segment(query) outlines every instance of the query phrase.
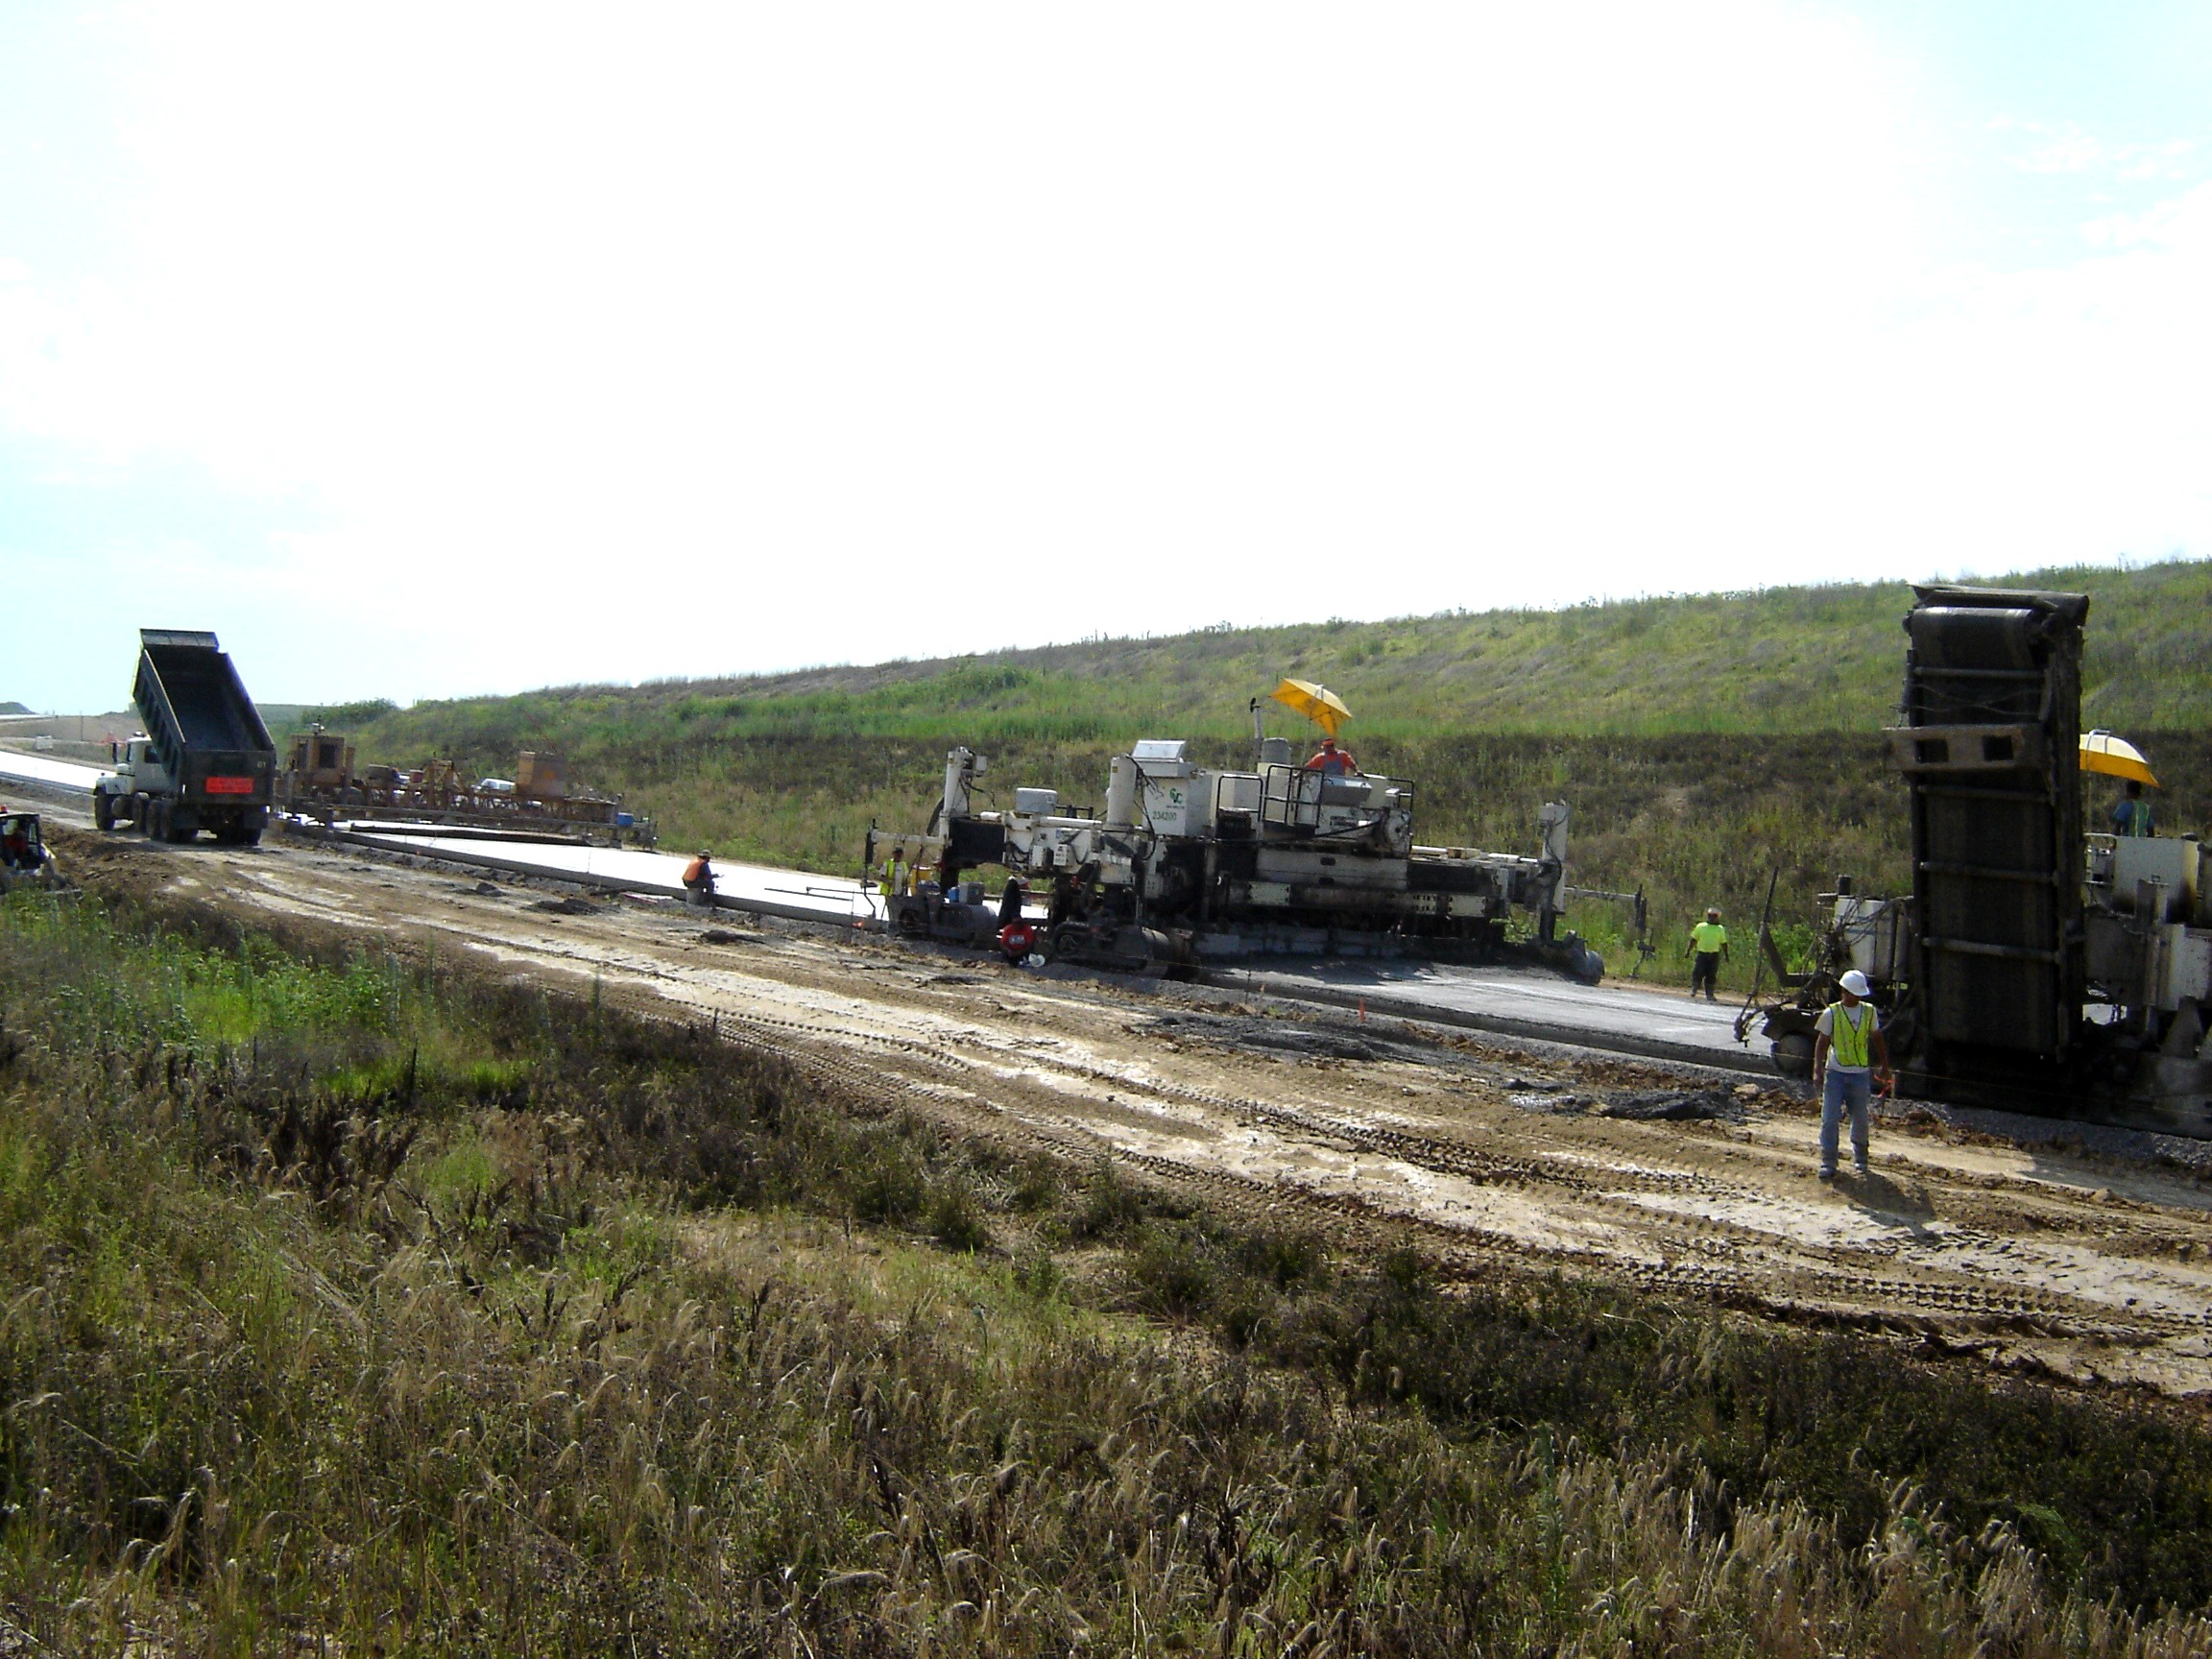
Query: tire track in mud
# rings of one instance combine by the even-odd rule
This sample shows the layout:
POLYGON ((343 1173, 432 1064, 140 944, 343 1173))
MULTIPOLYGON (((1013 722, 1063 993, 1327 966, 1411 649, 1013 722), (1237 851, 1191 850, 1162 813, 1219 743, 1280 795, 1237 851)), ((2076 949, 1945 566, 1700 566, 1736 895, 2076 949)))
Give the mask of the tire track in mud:
MULTIPOLYGON (((2147 1354, 2154 1385, 2190 1393, 2212 1383, 2212 1218, 2183 1191, 2128 1204, 2122 1233, 2095 1167, 2000 1148, 1946 1154, 1941 1139, 1914 1140, 1905 1190, 1875 1197, 1804 1193, 1804 1125, 1764 1116, 1726 1144, 1702 1132, 1658 1142, 1645 1126, 1582 1117, 1498 1116, 1510 1073, 1441 1045, 1436 1061, 1415 1046, 1316 1070, 1293 1065, 1253 1089, 1254 1051, 1162 1048, 1110 990, 939 972, 927 960, 874 959, 883 948, 774 935, 748 943, 741 959, 701 959, 670 917, 609 909, 568 925, 461 897, 444 873, 302 856, 281 869, 204 854, 164 871, 211 890, 194 895, 348 925, 428 929, 517 973, 598 980, 633 1012, 660 1021, 709 1026, 774 1053, 861 1105, 905 1106, 948 1127, 1080 1162, 1105 1159, 1248 1216, 1279 1219, 1286 1208, 1350 1246, 1373 1249, 1380 1234, 1417 1239, 1446 1277, 1552 1267, 1786 1318, 1815 1317, 1907 1332, 1970 1332, 2098 1376, 2110 1371, 2102 1353, 2080 1365, 2080 1347, 2147 1354), (1456 1080, 1407 1103, 1386 1100, 1386 1066, 1456 1080), (1466 1087, 1467 1131, 1425 1121, 1466 1087)), ((1605 1072, 1542 1061, 1584 1088, 1605 1072)))
MULTIPOLYGON (((1498 1155, 1460 1142, 1348 1118, 1335 1102, 1269 1100, 1177 1082, 1150 1067, 1092 1065, 1004 1035, 970 1018, 949 1020, 927 1007, 932 977, 901 986, 914 1005, 983 1049, 989 1058, 971 1058, 939 1042, 877 1028, 856 1019, 802 1019, 739 1012, 670 993, 670 984, 705 991, 722 971, 665 966, 651 955, 548 941, 523 952, 651 982, 655 998, 748 1031, 757 1044, 853 1089, 879 1091, 895 1076, 901 1093, 931 1114, 1004 1139, 1010 1129, 1062 1155, 1107 1156, 1178 1186, 1200 1189, 1243 1206, 1288 1201, 1347 1219, 1412 1228, 1456 1253, 1545 1260, 1620 1273, 1651 1290, 1776 1309, 1806 1304, 1887 1317, 2138 1343, 2156 1331, 2197 1333, 2208 1324, 2204 1314, 2146 1309, 2111 1310, 2049 1293, 2002 1294, 1959 1274, 1959 1282, 1868 1275, 1860 1264, 1793 1253, 1755 1272, 1718 1258, 1773 1252, 1771 1234, 1710 1215, 1672 1214, 1637 1203, 1637 1192, 1672 1190, 1715 1202, 1771 1203, 1766 1190, 1695 1170, 1604 1162, 1580 1151, 1531 1158, 1498 1155), (1129 1146, 1062 1105, 1070 1090, 1034 1073, 1089 1085, 1128 1109, 1140 1094, 1300 1140, 1342 1147, 1476 1185, 1550 1194, 1619 1218, 1624 1230, 1645 1237, 1656 1261, 1629 1251, 1562 1250, 1472 1221, 1443 1219, 1355 1192, 1333 1192, 1282 1174, 1263 1179, 1129 1146), (939 1075, 933 1083, 824 1053, 856 1045, 939 1075), (990 1098, 1011 1090, 1028 1098, 1019 1107, 990 1098), (1777 1297, 1776 1279, 1795 1291, 1777 1297)), ((777 983, 752 972, 736 974, 757 996, 772 994, 777 983)), ((843 990, 825 993, 849 1005, 888 1003, 843 990)), ((1928 1274, 1958 1274, 1938 1262, 1923 1261, 1928 1274)), ((1164 1111, 1164 1136, 1179 1121, 1164 1111)))
MULTIPOLYGON (((1851 1267, 1808 1261, 1794 1263, 1780 1276, 1797 1280, 1797 1294, 1778 1301, 1755 1288, 1762 1278, 1723 1262, 1666 1260, 1670 1241, 1680 1256, 1719 1255, 1766 1241, 1758 1231, 1705 1217, 1664 1217, 1554 1160, 1501 1158, 1449 1140, 1358 1122, 1333 1112, 1232 1094, 1026 1050, 1017 1060, 1023 1071, 1049 1071, 1098 1086, 1218 1112, 1242 1124, 1262 1123, 1478 1183, 1556 1187, 1585 1203, 1630 1210, 1662 1253, 1658 1262, 1615 1257, 1610 1262, 1647 1288, 1738 1303, 1870 1305, 1891 1319, 1914 1315, 1950 1326, 2129 1341, 2151 1329, 2198 1333, 2209 1323, 2203 1313, 2132 1310, 2119 1319, 2089 1317, 2078 1303, 2045 1293, 2006 1293, 1976 1283, 1869 1276, 1851 1267)), ((880 1088, 889 1078, 882 1068, 827 1062, 818 1046, 853 1044, 894 1053, 948 1080, 932 1086, 899 1075, 900 1088, 938 1111, 959 1101, 962 1117, 996 1130, 1017 1120, 1056 1150, 1104 1154, 1179 1185, 1294 1202, 1347 1217, 1386 1219, 1466 1248, 1527 1255, 1529 1244, 1514 1235, 1432 1218, 1349 1193, 1332 1193, 1294 1180, 1262 1180, 1117 1143, 1094 1123, 1057 1108, 1052 1085, 911 1037, 830 1022, 722 1013, 762 1046, 826 1070, 855 1086, 880 1088), (1021 1109, 989 1102, 990 1090, 1012 1085, 1036 1097, 1021 1109)), ((1647 1187, 1745 1199, 1761 1197, 1759 1189, 1697 1172, 1631 1167, 1606 1170, 1647 1187)), ((702 1015, 719 1012, 706 1005, 686 1003, 702 1015)), ((1994 1235, 1972 1239, 1995 1246, 1994 1235)))

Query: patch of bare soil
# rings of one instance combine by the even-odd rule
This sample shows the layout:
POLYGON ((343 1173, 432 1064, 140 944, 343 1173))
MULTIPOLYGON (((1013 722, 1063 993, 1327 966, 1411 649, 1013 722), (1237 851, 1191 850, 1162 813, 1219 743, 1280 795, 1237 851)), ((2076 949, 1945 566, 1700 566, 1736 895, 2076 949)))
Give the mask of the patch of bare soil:
POLYGON ((237 917, 287 916, 481 960, 505 972, 708 1026, 972 1133, 1128 1164, 1238 1208, 1299 1212, 1347 1240, 1406 1240, 1465 1274, 1554 1267, 1716 1300, 1757 1314, 1901 1332, 1927 1352, 2028 1373, 2192 1397, 2212 1392, 2212 1191, 2188 1173, 1963 1133, 1911 1113, 1879 1125, 1870 1176, 1815 1182, 1815 1115, 1787 1094, 1612 1058, 1577 1062, 1400 1022, 1286 1015, 1172 986, 1104 983, 779 925, 708 930, 678 907, 582 900, 548 908, 549 892, 276 838, 260 850, 176 849, 61 830, 63 855, 89 884, 237 917))

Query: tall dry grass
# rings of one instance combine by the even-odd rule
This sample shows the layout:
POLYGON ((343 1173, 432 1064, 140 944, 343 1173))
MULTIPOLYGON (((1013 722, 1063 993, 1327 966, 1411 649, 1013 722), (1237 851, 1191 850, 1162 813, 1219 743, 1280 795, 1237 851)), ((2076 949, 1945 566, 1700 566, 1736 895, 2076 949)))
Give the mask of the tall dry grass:
POLYGON ((2195 1616, 2127 1608, 2206 1599, 2212 1438, 2191 1425, 1918 1368, 1876 1343, 1767 1328, 1542 1279, 1442 1286, 1408 1254, 1369 1261, 1092 1169, 995 1153, 705 1036, 415 966, 255 942, 239 950, 190 944, 137 918, 10 902, 0 919, 0 1620, 57 1652, 890 1652, 2198 1654, 2212 1643, 2195 1616))

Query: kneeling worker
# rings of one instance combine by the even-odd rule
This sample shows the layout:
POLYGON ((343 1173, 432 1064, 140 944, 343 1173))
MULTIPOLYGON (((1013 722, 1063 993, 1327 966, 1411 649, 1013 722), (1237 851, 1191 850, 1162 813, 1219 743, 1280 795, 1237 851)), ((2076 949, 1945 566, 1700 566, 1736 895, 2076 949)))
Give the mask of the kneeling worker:
POLYGON ((1887 1044, 1876 1010, 1865 999, 1870 984, 1863 973, 1853 968, 1839 978, 1840 999, 1822 1012, 1816 1022, 1813 1075, 1815 1086, 1822 1091, 1819 1178, 1827 1182, 1836 1176, 1841 1114, 1846 1106, 1850 1109, 1855 1166, 1862 1178, 1868 1173, 1868 1127, 1870 1081, 1893 1082, 1887 1044))
POLYGON ((686 893, 686 903, 698 907, 709 907, 713 903, 714 882, 710 864, 711 849, 702 848, 694 859, 687 864, 682 878, 686 893))

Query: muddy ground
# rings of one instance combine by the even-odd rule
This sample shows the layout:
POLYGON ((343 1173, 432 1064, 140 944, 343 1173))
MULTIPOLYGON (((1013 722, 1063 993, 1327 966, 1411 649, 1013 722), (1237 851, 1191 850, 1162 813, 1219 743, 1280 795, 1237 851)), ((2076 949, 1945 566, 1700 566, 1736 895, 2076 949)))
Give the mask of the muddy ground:
POLYGON ((1243 999, 1204 988, 1100 980, 796 925, 708 923, 669 902, 598 899, 274 835, 261 849, 171 848, 54 828, 58 852, 90 885, 208 905, 238 917, 294 917, 458 956, 658 1016, 695 1022, 976 1135, 1123 1164, 1232 1207, 1307 1219, 1346 1242, 1414 1243, 1450 1272, 1478 1277, 1533 1269, 1602 1276, 1773 1317, 1888 1330, 1933 1358, 2182 1399, 2212 1399, 2212 1188, 2184 1166, 1976 1133, 1908 1109, 1877 1123, 1872 1174, 1823 1186, 1815 1179, 1816 1117, 1809 1100, 1713 1073, 1508 1044, 1416 1024, 1243 999))

